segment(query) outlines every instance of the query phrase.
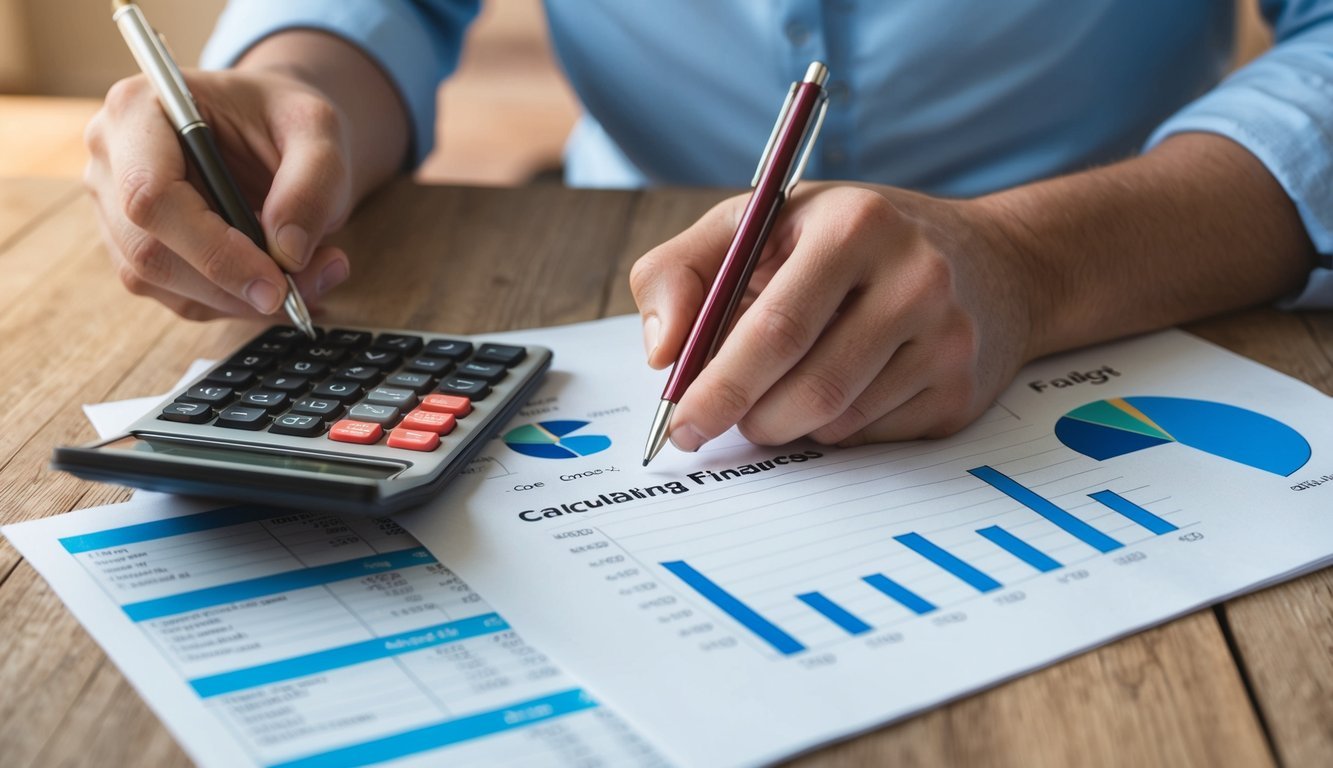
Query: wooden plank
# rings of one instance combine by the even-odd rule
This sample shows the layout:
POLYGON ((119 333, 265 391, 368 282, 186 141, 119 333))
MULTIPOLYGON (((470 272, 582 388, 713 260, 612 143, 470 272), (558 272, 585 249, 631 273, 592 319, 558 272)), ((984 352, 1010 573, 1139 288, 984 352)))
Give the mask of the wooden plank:
POLYGON ((102 100, 32 96, 0 95, 0 113, 5 117, 0 122, 0 146, 20 149, 0 153, 0 177, 38 176, 71 179, 81 175, 88 156, 83 137, 85 126, 100 106, 102 100))
POLYGON ((52 211, 81 193, 80 188, 73 181, 57 179, 6 179, 0 174, 0 229, 0 254, 25 229, 34 225, 44 214, 52 211))

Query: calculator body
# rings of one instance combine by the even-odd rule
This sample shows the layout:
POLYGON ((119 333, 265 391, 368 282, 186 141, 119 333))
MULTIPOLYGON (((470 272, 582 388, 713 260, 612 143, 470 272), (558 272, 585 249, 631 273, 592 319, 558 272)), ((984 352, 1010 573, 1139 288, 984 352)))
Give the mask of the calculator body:
POLYGON ((223 498, 323 513, 384 515, 427 502, 468 466, 488 441, 531 397, 550 365, 553 353, 544 347, 488 343, 484 338, 384 329, 333 329, 312 343, 293 328, 277 325, 250 341, 228 359, 169 395, 165 402, 132 424, 123 435, 81 446, 58 447, 51 466, 83 478, 163 492, 223 498))

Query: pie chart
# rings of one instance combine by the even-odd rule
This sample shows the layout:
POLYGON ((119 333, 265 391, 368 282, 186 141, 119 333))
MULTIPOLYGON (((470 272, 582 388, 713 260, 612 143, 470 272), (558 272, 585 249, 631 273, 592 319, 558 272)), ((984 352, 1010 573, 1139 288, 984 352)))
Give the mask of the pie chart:
POLYGON ((575 434, 591 424, 587 421, 569 420, 553 420, 519 426, 505 433, 501 438, 507 446, 518 453, 537 458, 548 459, 571 459, 596 454, 609 448, 612 443, 608 436, 593 434, 575 434))
POLYGON ((1055 434, 1062 443, 1076 452, 1097 460, 1104 460, 1174 442, 1225 459, 1282 476, 1289 476, 1305 465, 1311 457, 1311 447, 1300 433, 1276 419, 1243 408, 1216 402, 1184 398, 1148 396, 1135 396, 1094 401, 1068 412, 1056 422, 1055 434))

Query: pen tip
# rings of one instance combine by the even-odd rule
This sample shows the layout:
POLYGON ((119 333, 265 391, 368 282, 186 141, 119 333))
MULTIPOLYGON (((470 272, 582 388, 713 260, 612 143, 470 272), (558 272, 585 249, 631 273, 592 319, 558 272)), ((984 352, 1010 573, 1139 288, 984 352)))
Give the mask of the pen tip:
POLYGON ((646 458, 644 460, 643 458, 642 466, 647 467, 650 461, 650 460, 646 458))

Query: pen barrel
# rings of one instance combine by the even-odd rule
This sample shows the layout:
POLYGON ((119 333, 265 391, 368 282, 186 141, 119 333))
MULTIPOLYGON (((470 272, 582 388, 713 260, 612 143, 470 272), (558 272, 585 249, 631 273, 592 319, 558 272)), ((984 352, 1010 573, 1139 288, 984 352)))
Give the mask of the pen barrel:
POLYGON ((242 195, 229 170, 223 162, 221 153, 211 130, 205 123, 196 123, 185 128, 180 134, 180 138, 187 148, 187 154, 202 179, 215 208, 230 225, 239 230, 249 238, 262 250, 267 252, 266 238, 258 218, 242 195))

